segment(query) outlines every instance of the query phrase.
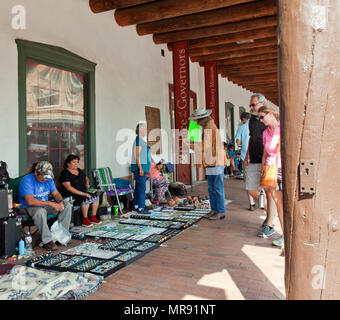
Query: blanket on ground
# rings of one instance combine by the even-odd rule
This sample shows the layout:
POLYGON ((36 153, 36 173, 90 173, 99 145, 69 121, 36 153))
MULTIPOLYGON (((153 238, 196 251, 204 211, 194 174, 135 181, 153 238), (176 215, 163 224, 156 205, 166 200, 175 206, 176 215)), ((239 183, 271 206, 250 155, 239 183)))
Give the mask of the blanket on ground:
POLYGON ((9 273, 0 276, 0 300, 71 300, 80 299, 98 290, 103 280, 103 277, 88 273, 57 272, 55 271, 32 268, 18 265, 12 268, 9 273))

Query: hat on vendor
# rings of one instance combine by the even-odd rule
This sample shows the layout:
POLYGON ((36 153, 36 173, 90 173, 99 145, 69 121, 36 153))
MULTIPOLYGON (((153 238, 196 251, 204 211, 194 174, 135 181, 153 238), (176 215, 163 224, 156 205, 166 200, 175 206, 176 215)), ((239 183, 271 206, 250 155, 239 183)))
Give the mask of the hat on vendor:
POLYGON ((42 175, 45 180, 50 180, 54 179, 53 168, 52 164, 47 161, 41 161, 39 162, 38 162, 35 168, 38 174, 42 175))
POLYGON ((189 118, 189 120, 196 120, 205 118, 211 115, 212 111, 211 109, 206 110, 208 109, 198 108, 200 109, 195 109, 189 118))

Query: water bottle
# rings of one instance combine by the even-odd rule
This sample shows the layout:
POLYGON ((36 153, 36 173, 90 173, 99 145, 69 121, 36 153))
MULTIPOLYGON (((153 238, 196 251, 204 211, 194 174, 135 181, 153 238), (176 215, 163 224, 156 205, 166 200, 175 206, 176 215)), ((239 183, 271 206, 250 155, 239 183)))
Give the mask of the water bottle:
POLYGON ((32 244, 32 237, 30 233, 30 231, 26 231, 28 232, 25 235, 25 240, 24 238, 25 246, 25 255, 29 256, 34 254, 34 252, 32 244))
POLYGON ((25 254, 25 244, 23 240, 20 240, 18 246, 19 255, 21 256, 25 254))
POLYGON ((264 209, 265 194, 263 190, 262 189, 259 195, 259 199, 258 202, 259 208, 264 209))

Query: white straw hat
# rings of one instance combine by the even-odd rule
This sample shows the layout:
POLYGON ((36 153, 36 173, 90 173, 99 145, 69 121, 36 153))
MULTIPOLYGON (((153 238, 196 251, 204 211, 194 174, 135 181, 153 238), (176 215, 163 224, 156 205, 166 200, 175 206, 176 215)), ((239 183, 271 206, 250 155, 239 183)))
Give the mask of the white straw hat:
POLYGON ((195 120, 207 117, 212 113, 212 110, 210 109, 205 109, 201 108, 199 109, 195 109, 189 118, 189 120, 195 120))

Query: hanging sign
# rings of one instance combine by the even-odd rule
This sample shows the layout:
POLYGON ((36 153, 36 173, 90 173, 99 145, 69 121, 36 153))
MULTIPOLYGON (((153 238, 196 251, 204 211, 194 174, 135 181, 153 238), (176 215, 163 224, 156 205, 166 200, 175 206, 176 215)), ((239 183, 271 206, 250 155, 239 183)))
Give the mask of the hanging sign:
POLYGON ((206 105, 206 109, 211 109, 212 111, 211 117, 213 118, 217 127, 219 127, 219 112, 218 85, 218 81, 217 66, 216 61, 207 61, 204 63, 205 77, 205 89, 206 105))
POLYGON ((176 131, 175 135, 176 145, 176 170, 177 180, 187 184, 191 184, 191 172, 190 159, 188 135, 187 132, 189 124, 190 108, 190 95, 189 72, 189 64, 188 41, 173 42, 173 66, 174 88, 175 126, 176 131))

